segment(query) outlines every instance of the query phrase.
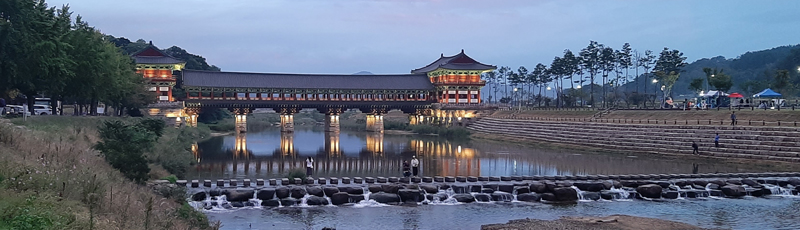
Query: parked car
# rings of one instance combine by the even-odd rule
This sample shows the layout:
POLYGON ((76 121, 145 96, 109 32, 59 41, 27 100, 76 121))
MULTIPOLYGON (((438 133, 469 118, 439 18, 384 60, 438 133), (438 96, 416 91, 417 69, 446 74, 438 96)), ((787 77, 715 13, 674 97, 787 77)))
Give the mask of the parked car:
POLYGON ((52 110, 50 106, 44 105, 34 105, 34 111, 36 115, 52 115, 52 110))
POLYGON ((5 108, 5 115, 18 116, 22 116, 23 114, 27 114, 25 115, 29 116, 32 114, 28 111, 24 110, 24 107, 20 105, 7 105, 5 108))

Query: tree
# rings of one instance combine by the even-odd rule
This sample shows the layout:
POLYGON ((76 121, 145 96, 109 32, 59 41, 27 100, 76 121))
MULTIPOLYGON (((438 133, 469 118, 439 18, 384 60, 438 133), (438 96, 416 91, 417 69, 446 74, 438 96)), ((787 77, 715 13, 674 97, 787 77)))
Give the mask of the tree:
MULTIPOLYGON (((637 67, 641 67, 645 70, 643 83, 644 87, 644 94, 647 95, 648 84, 650 84, 649 78, 650 76, 649 72, 655 63, 655 56, 654 56, 652 51, 651 50, 647 50, 644 52, 644 56, 641 56, 638 61, 639 66, 637 67)), ((646 103, 645 106, 646 108, 646 103)))
MULTIPOLYGON (((616 55, 618 67, 625 70, 625 75, 623 78, 624 82, 623 84, 627 83, 629 79, 630 76, 628 70, 633 66, 632 57, 632 50, 629 43, 625 43, 622 48, 621 50, 617 51, 616 55)), ((618 69, 618 73, 622 73, 619 71, 618 69)))
POLYGON ((499 75, 497 76, 501 78, 499 82, 502 82, 504 86, 504 97, 507 97, 508 95, 508 76, 514 72, 509 68, 510 67, 504 66, 498 69, 498 71, 499 75))
POLYGON ((606 90, 608 75, 616 69, 616 61, 615 52, 613 48, 607 47, 600 45, 600 54, 599 61, 600 69, 602 74, 602 78, 603 98, 603 106, 607 108, 607 90, 606 90))
POLYGON ((703 90, 703 85, 704 87, 705 80, 701 78, 695 78, 693 79, 692 79, 690 84, 689 86, 689 90, 696 92, 703 90))
POLYGON ((482 78, 485 79, 486 83, 489 87, 491 91, 488 98, 489 98, 489 103, 491 103, 494 101, 491 99, 498 100, 496 99, 497 79, 497 74, 496 70, 494 70, 489 72, 483 73, 483 74, 482 78), (495 93, 492 97, 491 90, 495 93))
POLYGON ((529 77, 528 70, 524 66, 520 66, 517 70, 517 71, 513 80, 512 78, 512 85, 517 85, 521 86, 520 89, 520 95, 522 96, 526 95, 525 90, 525 84, 526 84, 530 83, 528 81, 529 77))
POLYGON ((550 66, 549 71, 555 80, 556 87, 555 87, 557 92, 556 96, 557 102, 556 101, 557 106, 561 107, 561 100, 560 96, 561 91, 559 86, 562 80, 562 79, 566 74, 567 69, 565 61, 561 57, 555 56, 550 66))
POLYGON ((72 74, 68 71, 72 61, 67 55, 67 51, 70 47, 64 40, 64 35, 70 28, 70 15, 69 8, 65 6, 58 10, 54 7, 50 7, 43 1, 9 0, 0 4, 0 38, 0 52, 0 82, 4 90, 15 89, 26 96, 29 109, 32 113, 35 98, 40 93, 54 94, 63 89, 64 77, 72 74))
POLYGON ((706 74, 706 78, 710 86, 714 87, 714 89, 719 91, 726 92, 731 89, 733 85, 731 77, 723 72, 723 70, 714 69, 708 68, 703 68, 704 73, 706 74))
POLYGON ((665 47, 660 54, 658 59, 654 68, 655 74, 656 72, 656 77, 662 85, 663 93, 663 98, 666 99, 666 96, 671 94, 671 90, 677 80, 680 76, 681 70, 687 63, 685 61, 686 57, 683 56, 683 53, 677 50, 669 50, 669 48, 665 47))
POLYGON ((590 41, 590 43, 588 46, 581 50, 580 54, 581 58, 581 66, 583 70, 589 73, 589 78, 591 83, 590 88, 590 104, 594 106, 594 88, 595 76, 601 68, 599 61, 600 53, 600 45, 594 41, 590 41))
POLYGON ((110 120, 103 123, 98 129, 101 140, 93 147, 103 154, 107 162, 120 171, 128 178, 136 182, 141 183, 147 180, 150 169, 147 164, 147 160, 144 156, 144 153, 151 150, 158 138, 157 135, 146 128, 138 125, 128 125, 119 120, 110 120))
MULTIPOLYGON (((547 80, 548 71, 547 67, 543 64, 542 63, 538 63, 534 68, 534 69, 531 73, 531 78, 533 79, 533 83, 539 85, 539 90, 540 88, 539 96, 536 98, 541 98, 541 84, 542 84, 544 83, 542 82, 547 80)), ((540 100, 537 100, 537 102, 540 106, 540 100)))
POLYGON ((791 94, 787 91, 794 88, 794 86, 793 82, 790 77, 789 72, 788 70, 778 70, 775 75, 771 88, 775 90, 777 92, 785 95, 789 95, 791 94))

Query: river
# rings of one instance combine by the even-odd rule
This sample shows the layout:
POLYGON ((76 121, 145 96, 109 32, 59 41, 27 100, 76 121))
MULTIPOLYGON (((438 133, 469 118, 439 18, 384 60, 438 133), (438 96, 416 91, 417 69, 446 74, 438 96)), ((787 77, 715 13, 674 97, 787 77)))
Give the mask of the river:
MULTIPOLYGON (((524 145, 482 140, 451 140, 434 136, 378 134, 343 130, 339 133, 325 133, 320 127, 297 127, 294 133, 282 133, 275 128, 217 137, 196 144, 194 153, 199 164, 188 174, 187 179, 265 179, 286 177, 292 169, 304 170, 306 157, 314 158, 314 177, 401 176, 401 163, 415 156, 421 159, 421 176, 488 176, 545 175, 706 173, 723 172, 763 172, 771 169, 758 166, 702 158, 606 153, 570 150, 549 146, 524 145)), ((715 227, 741 229, 800 229, 800 200, 795 196, 771 196, 766 198, 727 199, 721 198, 683 199, 660 202, 636 200, 579 202, 573 205, 556 205, 516 202, 406 206, 388 206, 366 202, 354 206, 292 207, 270 208, 264 207, 206 211, 210 219, 222 221, 223 229, 319 229, 325 227, 344 229, 477 229, 483 224, 504 223, 512 219, 528 218, 553 219, 563 216, 578 216, 624 214, 680 221, 704 227, 715 227)))

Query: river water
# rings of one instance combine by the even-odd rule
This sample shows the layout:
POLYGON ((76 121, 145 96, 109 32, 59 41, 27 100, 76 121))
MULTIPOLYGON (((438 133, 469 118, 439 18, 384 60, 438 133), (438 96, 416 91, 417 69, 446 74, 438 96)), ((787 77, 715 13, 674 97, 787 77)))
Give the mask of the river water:
MULTIPOLYGON (((286 134, 275 128, 217 137, 199 143, 194 147, 198 165, 188 173, 187 179, 265 179, 286 177, 291 169, 305 170, 305 158, 314 158, 314 177, 401 176, 401 163, 415 156, 421 159, 421 176, 500 176, 533 175, 634 174, 742 172, 774 171, 768 167, 699 158, 680 158, 648 155, 600 153, 479 140, 450 140, 433 136, 379 134, 344 130, 339 133, 326 133, 319 127, 297 127, 294 133, 286 134)), ((404 206, 387 206, 369 203, 340 207, 317 207, 245 208, 223 211, 206 211, 210 219, 222 221, 223 229, 320 229, 327 226, 343 229, 478 229, 482 224, 503 223, 509 220, 525 218, 555 219, 561 216, 582 216, 624 214, 680 221, 700 226, 740 229, 800 229, 800 200, 793 196, 772 196, 768 198, 726 199, 722 198, 683 199, 660 202, 635 200, 629 201, 604 201, 582 202, 572 205, 554 205, 524 202, 422 205, 414 207, 404 206)))

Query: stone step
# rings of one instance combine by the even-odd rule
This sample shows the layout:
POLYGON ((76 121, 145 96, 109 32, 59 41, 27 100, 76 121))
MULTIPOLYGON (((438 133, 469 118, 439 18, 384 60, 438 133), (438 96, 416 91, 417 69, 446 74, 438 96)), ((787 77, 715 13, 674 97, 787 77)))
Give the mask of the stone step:
MULTIPOLYGON (((498 134, 515 133, 515 136, 547 142, 555 141, 564 142, 580 145, 589 145, 595 147, 624 150, 628 151, 651 152, 663 154, 665 152, 672 152, 680 154, 691 154, 691 146, 686 144, 693 138, 655 138, 655 141, 648 139, 640 139, 641 135, 637 136, 640 138, 621 137, 608 138, 609 135, 599 135, 595 133, 581 132, 555 132, 544 129, 537 129, 543 132, 532 132, 526 129, 517 127, 508 127, 508 124, 488 124, 479 122, 467 128, 475 131, 498 134), (584 140, 580 142, 573 141, 577 139, 584 140)), ((758 159, 772 159, 790 161, 795 161, 798 156, 797 148, 783 148, 779 146, 756 145, 743 147, 738 145, 735 147, 726 147, 718 148, 710 147, 711 141, 700 141, 700 143, 707 143, 708 147, 703 146, 700 151, 706 152, 710 155, 723 156, 729 156, 758 159)), ((726 141, 738 141, 734 139, 727 140, 722 139, 723 143, 726 141)))

